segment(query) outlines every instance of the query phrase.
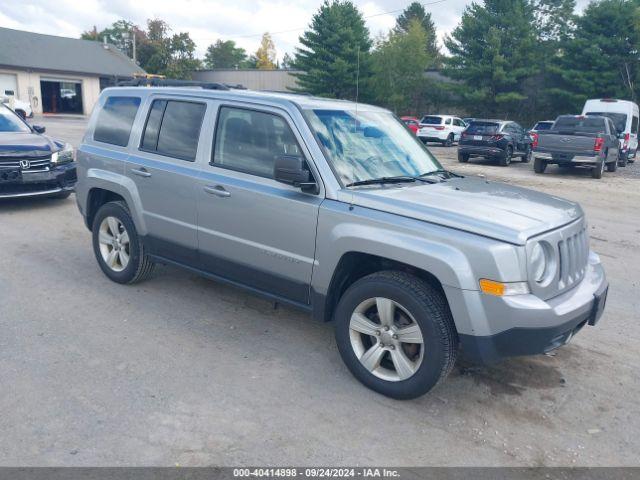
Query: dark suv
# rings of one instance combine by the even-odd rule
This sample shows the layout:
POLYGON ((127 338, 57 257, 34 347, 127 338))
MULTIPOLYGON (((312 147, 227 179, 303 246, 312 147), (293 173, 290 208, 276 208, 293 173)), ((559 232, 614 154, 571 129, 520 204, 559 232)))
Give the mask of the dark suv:
POLYGON ((65 198, 69 196, 73 190, 77 179, 74 158, 74 151, 71 145, 50 138, 44 135, 44 127, 30 126, 19 116, 0 103, 0 199, 39 196, 65 198))
POLYGON ((514 156, 520 156, 523 162, 529 162, 531 158, 531 138, 523 128, 515 122, 499 120, 474 120, 462 134, 458 145, 458 161, 467 163, 470 157, 481 157, 493 159, 497 159, 501 166, 508 166, 514 156))

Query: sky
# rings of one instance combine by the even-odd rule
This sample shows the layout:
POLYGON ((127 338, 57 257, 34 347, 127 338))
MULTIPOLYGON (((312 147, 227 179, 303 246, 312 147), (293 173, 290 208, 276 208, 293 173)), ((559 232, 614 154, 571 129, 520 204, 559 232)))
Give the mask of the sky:
MULTIPOLYGON (((77 38, 83 31, 92 29, 94 25, 101 29, 120 19, 127 19, 143 27, 147 18, 161 18, 169 24, 174 32, 188 31, 197 46, 197 56, 202 59, 208 45, 219 39, 232 40, 252 54, 257 49, 263 32, 271 31, 279 59, 287 52, 294 53, 300 35, 309 24, 312 16, 322 4, 322 0, 238 0, 234 1, 208 0, 3 0, 0 12, 0 26, 29 31, 77 38)), ((365 17, 372 36, 385 33, 394 26, 396 17, 413 0, 353 0, 365 17)), ((466 6, 471 4, 471 0, 421 0, 431 14, 437 29, 440 40, 456 26, 466 6)), ((582 9, 589 0, 578 0, 578 8, 582 9)))

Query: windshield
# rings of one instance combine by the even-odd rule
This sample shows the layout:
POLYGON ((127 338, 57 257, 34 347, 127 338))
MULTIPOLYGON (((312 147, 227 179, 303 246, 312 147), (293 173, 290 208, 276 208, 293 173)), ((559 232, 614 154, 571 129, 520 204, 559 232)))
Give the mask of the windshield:
POLYGON ((10 109, 5 106, 0 104, 0 132, 25 132, 30 133, 31 131, 29 127, 14 113, 10 109))
POLYGON ((442 118, 438 116, 427 116, 423 117, 420 123, 430 125, 440 125, 442 122, 442 118))
POLYGON ((607 112, 589 112, 585 115, 594 116, 602 116, 610 118, 613 122, 615 126, 618 133, 622 133, 626 130, 627 116, 626 114, 607 112))
POLYGON ((358 112, 357 119, 354 110, 323 110, 317 109, 304 111, 309 123, 343 185, 385 177, 410 176, 414 177, 443 169, 438 162, 401 123, 391 113, 365 111, 358 112))
POLYGON ((604 132, 606 131, 605 120, 601 118, 593 118, 578 116, 579 117, 570 116, 566 117, 560 117, 556 120, 552 129, 554 131, 561 131, 571 133, 577 132, 578 133, 591 133, 595 134, 604 132))
POLYGON ((474 121, 467 127, 466 131, 467 133, 476 134, 494 134, 498 132, 499 128, 499 124, 492 122, 484 122, 474 121))

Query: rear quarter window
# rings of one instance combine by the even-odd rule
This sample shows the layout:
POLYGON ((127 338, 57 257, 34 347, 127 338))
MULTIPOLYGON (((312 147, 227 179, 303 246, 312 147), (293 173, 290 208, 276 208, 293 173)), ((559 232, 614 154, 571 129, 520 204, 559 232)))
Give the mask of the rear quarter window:
POLYGON ((115 96, 107 98, 99 114, 97 119, 93 137, 94 141, 120 146, 127 147, 133 123, 141 101, 140 97, 123 97, 115 96))

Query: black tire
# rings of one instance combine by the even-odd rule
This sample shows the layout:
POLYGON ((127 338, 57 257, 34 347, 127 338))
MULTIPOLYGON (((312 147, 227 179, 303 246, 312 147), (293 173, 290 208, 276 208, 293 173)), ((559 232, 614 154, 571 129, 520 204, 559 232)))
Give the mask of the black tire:
POLYGON ((625 152, 623 152, 622 157, 621 155, 618 161, 618 166, 622 167, 626 167, 628 162, 628 154, 625 152))
POLYGON ((451 147, 453 145, 454 141, 454 135, 452 132, 443 143, 443 145, 447 147, 451 147))
POLYGON ((510 165, 513 154, 513 149, 509 144, 506 149, 504 155, 502 155, 499 159, 499 165, 502 166, 508 166, 510 165))
POLYGON ((92 240, 94 253, 100 267, 106 276, 113 281, 122 284, 132 284, 146 279, 152 272, 155 265, 145 253, 145 248, 139 237, 128 208, 125 202, 119 201, 105 203, 98 211, 95 216, 92 227, 92 240), (121 271, 116 271, 109 266, 105 261, 100 250, 99 241, 99 236, 100 226, 103 220, 108 217, 114 217, 121 222, 129 236, 129 261, 125 268, 121 271))
POLYGON ((611 162, 606 165, 608 173, 609 172, 614 172, 616 171, 618 166, 618 162, 616 161, 612 161, 614 162, 611 162))
POLYGON ((525 153, 521 158, 523 163, 529 163, 531 159, 532 155, 531 145, 527 145, 525 153))
POLYGON ((461 163, 467 163, 469 160, 469 154, 458 153, 458 161, 461 163))
MULTIPOLYGON (((443 294, 427 283, 412 275, 397 271, 384 271, 371 274, 359 280, 349 287, 340 300, 334 315, 336 340, 342 359, 355 377, 367 387, 386 396, 398 399, 410 399, 423 395, 433 388, 449 374, 455 363, 458 350, 458 340, 452 316, 447 301, 443 294), (394 301, 410 314, 418 325, 422 334, 422 361, 412 375, 405 379, 393 381, 380 378, 368 370, 360 361, 352 346, 349 327, 352 314, 361 303, 376 297, 383 297, 394 301)), ((381 361, 390 361, 392 352, 386 352, 381 361)))
POLYGON ((534 169, 535 173, 541 174, 545 171, 547 166, 547 162, 544 160, 539 158, 535 158, 534 161, 534 169))
POLYGON ((594 179, 601 179, 604 170, 604 166, 605 166, 604 162, 599 162, 591 169, 591 174, 594 179))

